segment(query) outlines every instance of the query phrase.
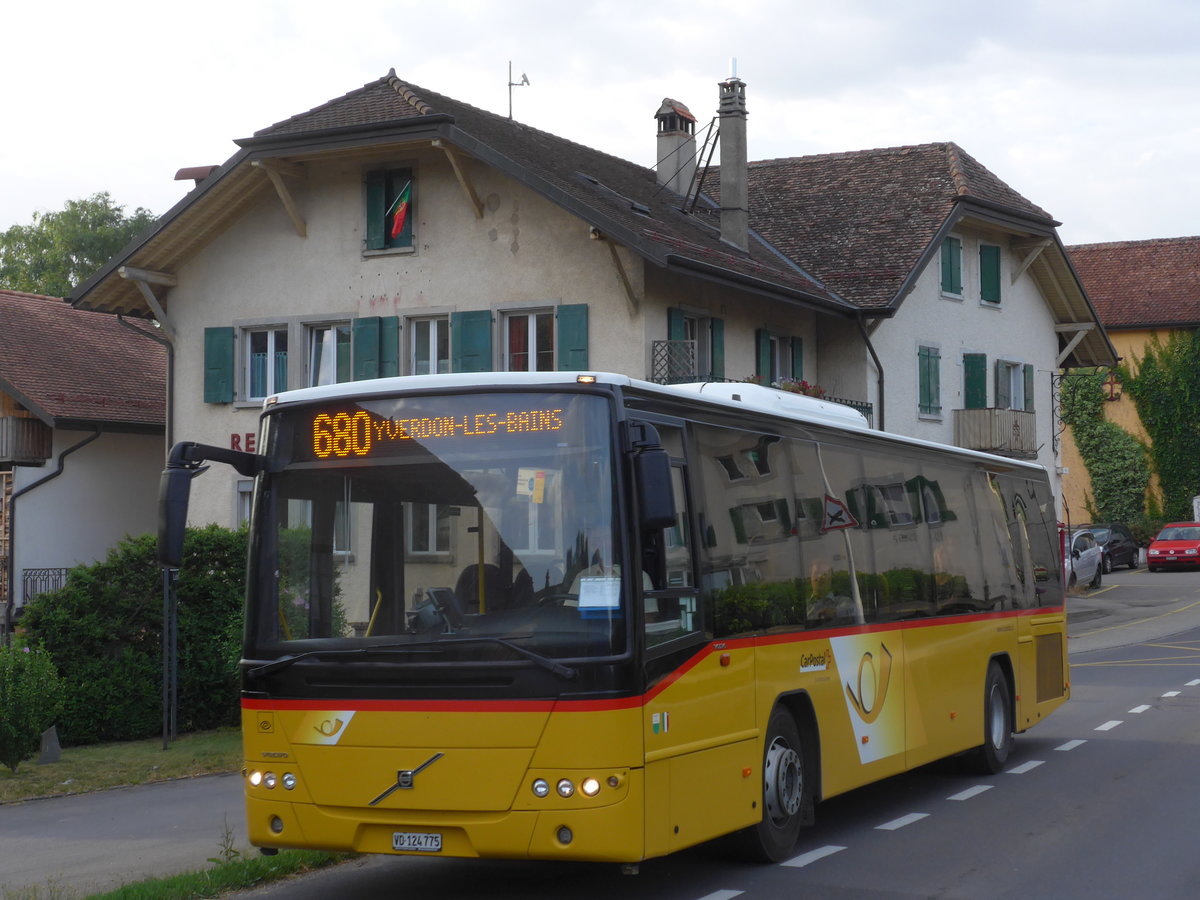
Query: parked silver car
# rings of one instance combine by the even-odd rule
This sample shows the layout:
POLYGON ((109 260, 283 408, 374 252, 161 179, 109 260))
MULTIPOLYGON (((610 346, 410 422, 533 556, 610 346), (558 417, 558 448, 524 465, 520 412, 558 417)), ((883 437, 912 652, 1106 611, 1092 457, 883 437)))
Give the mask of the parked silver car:
POLYGON ((1064 561, 1068 590, 1076 589, 1081 584, 1093 589, 1101 585, 1103 569, 1103 548, 1091 531, 1087 530, 1072 531, 1069 537, 1069 553, 1064 561))

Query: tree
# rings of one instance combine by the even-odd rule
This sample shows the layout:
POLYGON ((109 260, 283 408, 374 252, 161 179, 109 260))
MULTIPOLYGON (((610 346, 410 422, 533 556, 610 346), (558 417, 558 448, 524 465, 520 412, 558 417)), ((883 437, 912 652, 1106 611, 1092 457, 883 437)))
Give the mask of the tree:
POLYGON ((107 192, 100 192, 88 198, 68 201, 64 209, 58 212, 34 213, 32 224, 12 226, 0 235, 0 288, 65 298, 76 285, 83 282, 135 237, 149 228, 156 218, 149 210, 139 207, 129 216, 125 215, 123 206, 117 206, 107 192))

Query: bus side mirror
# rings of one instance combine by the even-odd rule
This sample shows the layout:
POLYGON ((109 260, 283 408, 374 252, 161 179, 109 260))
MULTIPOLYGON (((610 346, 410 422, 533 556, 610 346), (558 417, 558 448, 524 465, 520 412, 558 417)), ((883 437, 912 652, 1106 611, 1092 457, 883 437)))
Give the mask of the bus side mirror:
POLYGON ((158 512, 158 555, 160 566, 178 568, 181 563, 191 482, 193 469, 168 467, 163 470, 160 478, 158 512))
POLYGON ((669 454, 662 446, 644 448, 633 456, 633 466, 637 489, 642 530, 659 530, 676 525, 676 512, 674 499, 672 469, 669 454))

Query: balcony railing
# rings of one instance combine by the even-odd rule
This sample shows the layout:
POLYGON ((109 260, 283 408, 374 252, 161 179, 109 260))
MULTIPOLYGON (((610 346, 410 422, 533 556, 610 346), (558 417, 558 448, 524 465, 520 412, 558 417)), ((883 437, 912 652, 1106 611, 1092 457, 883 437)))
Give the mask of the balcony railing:
POLYGON ((1022 410, 991 408, 954 410, 954 435, 955 445, 962 448, 983 451, 1018 458, 1036 459, 1037 451, 1036 420, 1035 413, 1022 410))
POLYGON ((52 430, 39 419, 7 416, 0 418, 0 462, 32 464, 40 464, 52 456, 52 430))

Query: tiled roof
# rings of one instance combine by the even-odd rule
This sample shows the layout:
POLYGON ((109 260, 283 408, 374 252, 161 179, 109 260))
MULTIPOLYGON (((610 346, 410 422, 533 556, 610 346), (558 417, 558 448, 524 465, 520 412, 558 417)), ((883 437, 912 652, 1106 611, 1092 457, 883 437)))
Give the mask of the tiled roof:
POLYGON ((165 390, 165 351, 158 343, 133 333, 116 316, 74 309, 61 299, 0 289, 0 387, 49 424, 88 423, 151 431, 164 424, 165 390))
POLYGON ((695 263, 706 269, 716 269, 799 293, 831 309, 848 310, 852 307, 799 267, 760 242, 752 240, 749 254, 742 254, 720 240, 719 223, 711 217, 690 216, 681 212, 682 199, 658 184, 654 171, 406 82, 392 73, 334 100, 259 131, 238 143, 251 148, 283 139, 318 140, 322 135, 357 128, 380 128, 388 124, 411 126, 424 116, 435 122, 450 119, 470 152, 507 169, 515 177, 533 177, 542 193, 586 219, 599 212, 617 236, 660 262, 695 263))
MULTIPOLYGON (((748 190, 751 228, 842 296, 863 308, 881 308, 898 301, 900 288, 959 200, 972 200, 1049 228, 1056 224, 1049 213, 1024 198, 952 142, 770 160, 750 164, 748 190)), ((720 168, 711 168, 703 181, 705 192, 720 200, 720 168)))
POLYGON ((1067 247, 1067 251, 1095 307, 1101 322, 1109 329, 1124 329, 1158 327, 1200 327, 1200 236, 1088 244, 1067 247))

